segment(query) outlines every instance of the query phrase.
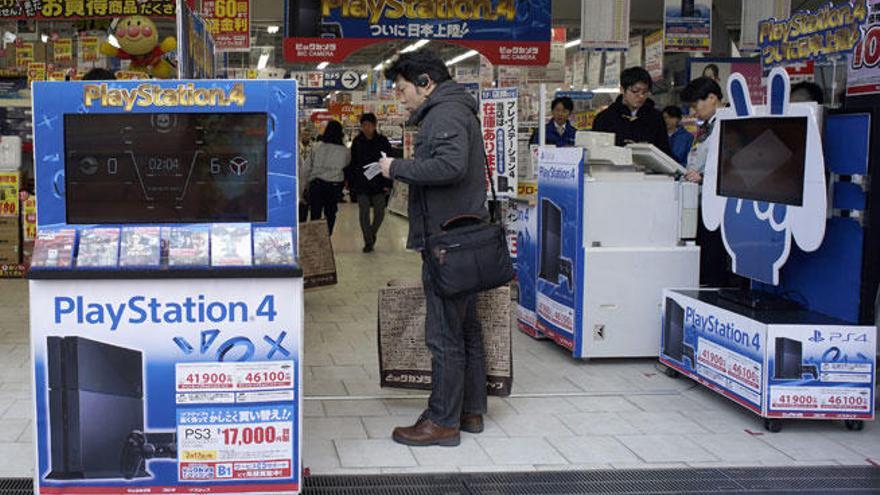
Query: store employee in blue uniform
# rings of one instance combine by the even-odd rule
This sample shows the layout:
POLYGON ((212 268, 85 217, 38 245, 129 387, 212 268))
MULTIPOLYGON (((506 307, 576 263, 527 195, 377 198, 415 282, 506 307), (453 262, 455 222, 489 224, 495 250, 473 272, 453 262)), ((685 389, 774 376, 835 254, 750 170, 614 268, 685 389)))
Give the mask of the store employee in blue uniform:
MULTIPOLYGON (((557 97, 552 102, 552 119, 546 125, 546 129, 545 144, 560 147, 569 147, 574 146, 575 142, 576 129, 570 124, 569 119, 574 107, 572 99, 568 97, 557 97)), ((539 134, 537 130, 533 134, 531 140, 531 144, 538 144, 539 134)))

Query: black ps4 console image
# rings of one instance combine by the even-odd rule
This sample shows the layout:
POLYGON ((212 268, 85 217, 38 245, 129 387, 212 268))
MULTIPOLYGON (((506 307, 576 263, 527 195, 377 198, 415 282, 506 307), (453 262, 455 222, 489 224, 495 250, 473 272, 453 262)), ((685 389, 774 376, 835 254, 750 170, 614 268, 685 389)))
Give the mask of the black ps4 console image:
POLYGON ((541 254, 540 258, 539 277, 554 284, 558 284, 558 280, 561 268, 560 260, 562 247, 562 214, 561 209, 548 199, 543 199, 541 205, 541 221, 540 244, 539 248, 541 254))
POLYGON ((663 332, 663 353, 667 356, 683 364, 685 356, 690 360, 692 368, 696 368, 695 353, 693 346, 689 345, 684 342, 684 319, 685 315, 684 308, 671 298, 667 297, 665 305, 665 314, 663 332))
POLYGON ((48 479, 120 478, 148 475, 141 467, 133 476, 126 476, 123 458, 132 433, 144 431, 143 357, 142 352, 78 337, 48 337, 47 342, 48 358, 49 418, 51 471, 48 479))
POLYGON ((814 365, 804 365, 803 361, 802 342, 783 337, 777 337, 775 340, 776 352, 775 350, 774 378, 778 380, 801 380, 805 373, 809 373, 814 379, 818 379, 818 368, 814 365))

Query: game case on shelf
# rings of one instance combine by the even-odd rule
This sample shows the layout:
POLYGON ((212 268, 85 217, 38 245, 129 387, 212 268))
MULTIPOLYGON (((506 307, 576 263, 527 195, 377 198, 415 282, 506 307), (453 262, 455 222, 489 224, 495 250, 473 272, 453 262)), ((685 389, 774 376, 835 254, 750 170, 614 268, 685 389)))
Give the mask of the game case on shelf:
POLYGON ((117 228, 103 228, 84 229, 80 231, 80 238, 76 261, 77 267, 98 268, 103 268, 116 267, 118 263, 120 230, 117 228))
POLYGON ((211 234, 211 265, 217 267, 252 266, 252 254, 251 229, 250 224, 213 224, 211 234))
POLYGON ((41 268, 71 268, 73 260, 73 254, 76 238, 76 229, 60 229, 58 230, 51 230, 41 231, 37 234, 32 259, 31 266, 41 268))
POLYGON ((157 226, 123 227, 120 241, 119 264, 122 267, 159 267, 161 263, 161 248, 160 239, 161 229, 157 226))
POLYGON ((186 227, 170 227, 168 231, 168 267, 207 267, 210 263, 210 231, 204 228, 186 227))
POLYGON ((254 265, 282 266, 294 264, 293 233, 292 227, 264 227, 260 228, 255 228, 253 233, 254 255, 254 265))

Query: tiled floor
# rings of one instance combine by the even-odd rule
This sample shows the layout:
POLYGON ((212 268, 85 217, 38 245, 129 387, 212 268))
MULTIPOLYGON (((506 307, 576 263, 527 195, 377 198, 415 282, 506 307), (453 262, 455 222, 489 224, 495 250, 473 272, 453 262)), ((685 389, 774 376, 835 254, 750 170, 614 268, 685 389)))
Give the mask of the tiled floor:
MULTIPOLYGON (((377 289, 391 279, 416 277, 419 272, 419 257, 404 250, 406 224, 400 217, 389 216, 374 253, 362 254, 355 207, 345 204, 334 237, 340 284, 306 293, 304 464, 315 474, 456 471, 483 471, 736 466, 859 465, 880 463, 880 426, 869 422, 862 432, 848 432, 837 422, 793 422, 778 434, 765 433, 761 419, 686 379, 673 380, 656 371, 652 360, 624 360, 576 361, 550 342, 532 340, 514 330, 514 396, 505 399, 491 398, 485 433, 477 435, 465 434, 458 448, 410 448, 395 444, 389 438, 392 427, 411 423, 425 406, 424 393, 378 387, 376 320, 377 289)), ((0 477, 32 476, 31 406, 27 322, 27 285, 21 281, 0 281, 0 432, 0 477)))

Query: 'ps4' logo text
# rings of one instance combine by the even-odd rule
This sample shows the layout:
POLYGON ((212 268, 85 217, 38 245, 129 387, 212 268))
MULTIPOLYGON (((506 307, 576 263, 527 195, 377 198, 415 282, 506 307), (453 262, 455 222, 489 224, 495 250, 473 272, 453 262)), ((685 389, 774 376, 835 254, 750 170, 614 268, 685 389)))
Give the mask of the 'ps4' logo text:
POLYGON ((96 105, 103 107, 121 107, 126 111, 130 111, 135 107, 173 107, 244 106, 246 101, 245 91, 243 83, 236 83, 228 90, 219 87, 205 88, 197 88, 194 83, 180 84, 175 87, 163 87, 159 85, 149 83, 141 84, 133 88, 117 87, 111 87, 107 82, 98 84, 86 84, 83 88, 83 105, 88 108, 96 105))
POLYGON ((868 340, 868 336, 866 332, 849 332, 835 331, 827 332, 827 338, 822 331, 816 329, 808 340, 815 343, 821 343, 827 341, 830 343, 836 343, 855 342, 866 343, 868 340))

